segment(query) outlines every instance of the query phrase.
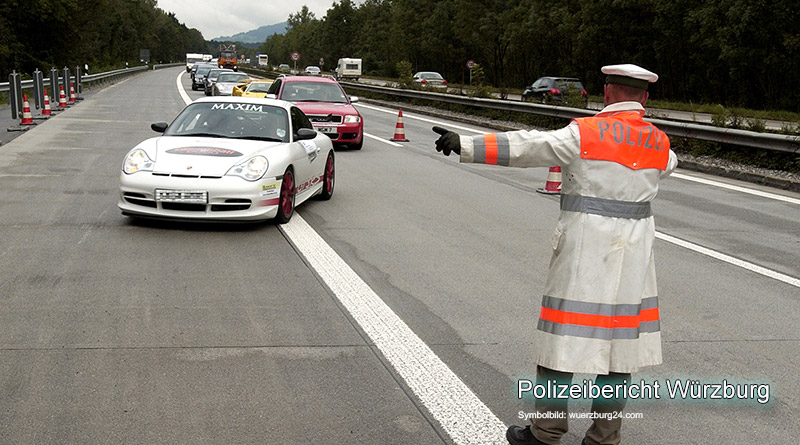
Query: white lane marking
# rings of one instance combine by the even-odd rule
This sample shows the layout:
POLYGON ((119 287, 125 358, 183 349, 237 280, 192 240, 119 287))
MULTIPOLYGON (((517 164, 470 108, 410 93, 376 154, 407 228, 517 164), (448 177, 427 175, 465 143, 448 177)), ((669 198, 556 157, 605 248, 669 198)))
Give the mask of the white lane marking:
POLYGON ((372 139, 374 139, 393 146, 398 147, 402 147, 402 145, 389 140, 378 137, 370 134, 364 133, 364 136, 366 136, 372 139))
MULTIPOLYGON (((491 444, 505 442, 503 435, 506 427, 491 411, 380 298, 296 212, 289 223, 278 226, 338 299, 437 421, 456 444, 491 444)), ((178 79, 178 88, 187 104, 192 103, 178 79)))
POLYGON ((181 78, 185 71, 182 70, 179 74, 176 79, 176 83, 180 94, 186 105, 187 105, 192 102, 192 100, 185 91, 181 83, 181 78))
MULTIPOLYGON (((449 129, 452 128, 468 131, 481 134, 487 134, 488 132, 466 127, 461 126, 454 124, 430 119, 419 116, 412 114, 408 114, 404 112, 403 117, 406 118, 406 117, 446 127, 449 129)), ((391 110, 373 106, 366 105, 361 103, 357 103, 356 106, 390 114, 395 114, 398 112, 391 110)))
POLYGON ((506 427, 461 379, 422 341, 299 215, 295 214, 289 222, 279 227, 351 315, 444 430, 457 444, 485 444, 502 442, 506 427))
POLYGON ((54 177, 61 177, 65 175, 57 174, 0 174, 0 177, 54 177))
POLYGON ((686 180, 713 186, 721 188, 740 192, 766 198, 782 201, 794 204, 800 205, 800 199, 784 196, 749 188, 724 183, 716 181, 673 172, 670 176, 686 180))
POLYGON ((775 279, 796 287, 800 288, 800 279, 789 276, 728 255, 695 244, 660 232, 656 232, 655 237, 662 240, 694 251, 722 261, 751 271, 764 276, 775 279))

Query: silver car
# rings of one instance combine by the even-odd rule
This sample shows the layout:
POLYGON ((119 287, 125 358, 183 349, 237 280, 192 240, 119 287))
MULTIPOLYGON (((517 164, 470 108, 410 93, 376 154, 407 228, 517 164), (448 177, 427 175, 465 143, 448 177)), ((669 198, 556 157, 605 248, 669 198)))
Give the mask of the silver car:
POLYGON ((437 72, 419 72, 413 75, 413 81, 423 87, 438 88, 447 88, 447 81, 437 72))
POLYGON ((238 72, 221 72, 218 77, 212 88, 212 96, 228 96, 232 95, 233 87, 242 80, 250 78, 247 74, 238 72))
POLYGON ((206 96, 210 96, 212 93, 213 86, 221 72, 232 72, 234 71, 229 69, 213 68, 206 74, 204 84, 204 92, 206 96))
POLYGON ((185 107, 171 124, 161 122, 150 125, 153 130, 163 134, 139 143, 124 158, 120 175, 120 192, 118 206, 124 215, 149 218, 209 221, 257 221, 274 218, 281 223, 288 222, 294 212, 295 206, 315 196, 325 200, 330 199, 334 189, 334 154, 331 138, 314 130, 306 115, 289 101, 233 96, 198 99, 185 107))

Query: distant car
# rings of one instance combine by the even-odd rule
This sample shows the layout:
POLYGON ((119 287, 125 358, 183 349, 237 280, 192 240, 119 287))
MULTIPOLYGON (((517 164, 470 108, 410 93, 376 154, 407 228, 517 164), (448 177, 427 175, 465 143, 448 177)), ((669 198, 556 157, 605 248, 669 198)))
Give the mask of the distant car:
POLYGON ((120 191, 118 205, 123 214, 137 217, 210 221, 257 221, 274 218, 280 223, 289 222, 296 206, 314 196, 330 200, 334 190, 334 153, 331 139, 314 130, 309 120, 297 106, 284 101, 256 98, 228 97, 199 98, 185 107, 170 125, 162 121, 151 125, 152 130, 163 134, 139 143, 125 156, 120 174, 120 191))
POLYGON ((317 75, 315 76, 321 75, 321 69, 317 66, 307 66, 303 72, 307 75, 317 75))
POLYGON ((290 70, 290 66, 287 64, 280 64, 278 68, 279 71, 284 72, 289 72, 290 70))
POLYGON ((205 77, 211 69, 216 68, 212 65, 201 65, 195 67, 198 68, 194 72, 192 76, 192 90, 196 90, 200 89, 204 86, 205 82, 205 77))
POLYGON ((564 77, 541 77, 523 91, 522 97, 522 101, 534 101, 544 103, 553 103, 562 102, 567 94, 571 91, 580 94, 585 106, 588 101, 588 94, 580 80, 578 78, 564 77))
POLYGON ((271 80, 258 80, 252 82, 246 86, 245 90, 243 91, 242 96, 247 97, 259 97, 263 98, 266 97, 268 91, 271 86, 272 82, 271 80))
POLYGON ((348 97, 338 82, 328 77, 283 76, 274 80, 268 92, 268 97, 274 97, 294 103, 300 108, 311 121, 315 129, 326 135, 337 145, 346 145, 355 150, 360 150, 363 145, 363 119, 358 110, 351 104, 358 101, 358 97, 348 97))
POLYGON ((446 88, 448 82, 437 72, 417 72, 413 77, 413 81, 418 84, 424 87, 442 88, 446 88))
POLYGON ((213 90, 212 89, 220 73, 225 72, 234 72, 230 69, 225 69, 213 68, 206 74, 204 84, 204 92, 206 96, 210 96, 213 90))
POLYGON ((242 80, 250 77, 246 73, 234 72, 222 72, 218 77, 212 89, 212 96, 228 96, 232 95, 233 87, 242 80))

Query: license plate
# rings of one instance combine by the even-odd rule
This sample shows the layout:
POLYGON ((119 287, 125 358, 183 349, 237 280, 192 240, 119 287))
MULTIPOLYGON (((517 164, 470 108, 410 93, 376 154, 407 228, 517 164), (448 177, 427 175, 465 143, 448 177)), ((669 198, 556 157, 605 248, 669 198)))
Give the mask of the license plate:
POLYGON ((207 203, 208 199, 208 191, 203 191, 173 190, 155 189, 155 201, 168 202, 195 203, 207 203))
POLYGON ((317 130, 325 134, 336 134, 337 132, 337 128, 335 127, 316 127, 317 130))

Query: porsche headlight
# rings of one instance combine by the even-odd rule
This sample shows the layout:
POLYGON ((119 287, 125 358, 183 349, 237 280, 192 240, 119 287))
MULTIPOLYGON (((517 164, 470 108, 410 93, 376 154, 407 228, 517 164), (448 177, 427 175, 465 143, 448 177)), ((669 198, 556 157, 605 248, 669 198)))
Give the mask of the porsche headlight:
POLYGON ((124 173, 131 174, 141 171, 152 171, 153 166, 153 162, 143 149, 136 149, 129 154, 124 161, 123 168, 124 173))
POLYGON ((359 115, 345 115, 344 118, 344 123, 356 123, 360 122, 361 119, 359 115))
POLYGON ((226 175, 238 176, 249 181, 255 181, 259 179, 264 175, 268 168, 268 162, 266 158, 262 156, 256 156, 244 162, 236 165, 229 170, 226 175))

